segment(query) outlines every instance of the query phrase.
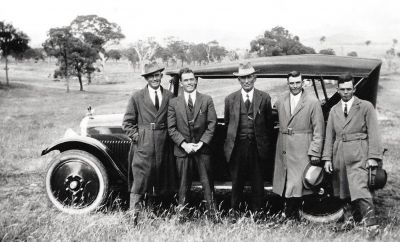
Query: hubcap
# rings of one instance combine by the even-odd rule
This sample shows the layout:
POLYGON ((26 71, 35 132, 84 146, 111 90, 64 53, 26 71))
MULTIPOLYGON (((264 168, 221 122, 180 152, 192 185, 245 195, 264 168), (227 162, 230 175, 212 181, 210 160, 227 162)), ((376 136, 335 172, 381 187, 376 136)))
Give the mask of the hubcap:
POLYGON ((72 181, 69 186, 69 188, 73 190, 78 187, 78 182, 76 181, 72 181))
POLYGON ((65 206, 70 206, 82 208, 86 207, 93 203, 99 195, 100 181, 95 169, 87 163, 78 159, 70 159, 60 163, 53 171, 51 175, 50 182, 52 192, 59 202, 65 206))

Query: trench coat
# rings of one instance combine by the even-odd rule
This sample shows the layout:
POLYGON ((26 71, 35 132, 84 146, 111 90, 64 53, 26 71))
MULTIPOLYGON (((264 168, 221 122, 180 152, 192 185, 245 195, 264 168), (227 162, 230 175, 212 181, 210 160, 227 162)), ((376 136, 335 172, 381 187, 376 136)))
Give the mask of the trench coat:
POLYGON ((321 157, 323 147, 324 129, 324 119, 323 114, 319 100, 304 89, 292 116, 290 113, 290 96, 289 91, 280 97, 274 105, 278 111, 279 121, 279 133, 276 145, 275 164, 273 182, 273 192, 281 196, 288 197, 301 197, 313 192, 304 188, 302 181, 304 170, 310 161, 309 156, 321 157))
POLYGON ((345 118, 340 101, 330 110, 326 132, 326 138, 322 160, 331 161, 333 166, 333 175, 332 179, 334 192, 334 195, 344 199, 350 197, 352 201, 361 198, 372 198, 372 195, 367 186, 368 178, 368 171, 366 167, 366 163, 368 159, 373 159, 381 161, 383 152, 378 127, 378 123, 376 113, 373 106, 370 102, 355 97, 347 118, 345 118))
MULTIPOLYGON (((273 124, 272 115, 271 98, 268 94, 257 89, 254 89, 253 99, 254 129, 257 146, 257 151, 262 162, 266 162, 270 153, 270 144, 272 140, 272 136, 273 124)), ((224 152, 226 160, 229 163, 231 159, 232 152, 234 148, 239 124, 240 114, 240 106, 242 95, 240 90, 231 94, 225 98, 224 120, 227 127, 227 134, 224 145, 224 152)))
POLYGON ((212 140, 216 126, 217 121, 217 117, 213 102, 210 96, 196 92, 196 101, 194 107, 193 130, 190 129, 186 111, 186 103, 183 94, 176 98, 171 99, 168 109, 168 128, 169 134, 174 143, 174 155, 177 157, 185 157, 188 155, 180 145, 184 141, 188 143, 202 141, 204 144, 198 152, 205 154, 211 154, 209 146, 212 140))
POLYGON ((172 143, 168 136, 167 127, 167 106, 173 94, 167 90, 161 87, 162 95, 161 103, 158 112, 152 102, 148 90, 147 84, 144 88, 134 93, 129 100, 122 124, 123 129, 130 138, 137 141, 132 143, 130 158, 133 154, 132 163, 132 169, 133 181, 131 193, 140 194, 147 192, 163 192, 176 190, 176 168, 172 151, 172 143))

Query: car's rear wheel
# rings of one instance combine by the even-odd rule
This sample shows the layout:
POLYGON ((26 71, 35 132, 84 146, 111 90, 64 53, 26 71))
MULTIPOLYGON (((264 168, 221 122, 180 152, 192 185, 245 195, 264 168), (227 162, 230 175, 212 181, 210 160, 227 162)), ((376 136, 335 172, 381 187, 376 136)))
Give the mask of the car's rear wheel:
POLYGON ((109 185, 108 177, 105 168, 98 158, 85 151, 79 150, 68 150, 57 155, 49 164, 47 171, 45 183, 46 191, 49 199, 55 207, 64 212, 72 214, 79 214, 86 213, 97 210, 103 206, 107 197, 109 185))
POLYGON ((328 196, 321 196, 317 194, 311 196, 304 200, 303 207, 301 212, 301 216, 306 219, 313 222, 324 223, 334 222, 340 219, 344 214, 342 203, 339 198, 328 196))

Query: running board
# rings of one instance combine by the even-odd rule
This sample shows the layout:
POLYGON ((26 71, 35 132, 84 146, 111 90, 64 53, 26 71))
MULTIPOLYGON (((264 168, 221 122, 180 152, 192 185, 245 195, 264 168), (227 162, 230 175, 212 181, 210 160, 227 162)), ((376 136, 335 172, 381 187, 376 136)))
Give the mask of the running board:
MULTIPOLYGON (((232 190, 232 182, 215 182, 214 185, 214 189, 217 190, 232 190)), ((272 187, 271 183, 264 182, 264 189, 265 191, 269 191, 271 192, 273 188, 272 187)), ((202 186, 200 182, 193 182, 192 187, 193 188, 198 189, 202 189, 202 186)), ((243 187, 247 190, 247 189, 251 189, 251 185, 247 184, 243 187)))

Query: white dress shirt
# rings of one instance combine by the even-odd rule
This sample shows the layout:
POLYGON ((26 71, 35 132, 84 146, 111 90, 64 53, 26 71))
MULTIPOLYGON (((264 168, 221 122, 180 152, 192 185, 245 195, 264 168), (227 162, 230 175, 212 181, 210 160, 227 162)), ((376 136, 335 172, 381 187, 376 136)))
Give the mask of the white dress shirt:
POLYGON ((290 93, 290 110, 292 116, 293 114, 295 109, 301 97, 302 93, 302 92, 301 92, 296 95, 292 95, 294 94, 290 93))
POLYGON ((247 94, 249 96, 249 100, 251 104, 252 103, 254 91, 254 87, 251 91, 247 92, 242 89, 241 90, 242 97, 244 102, 246 102, 247 98, 247 94))
POLYGON ((192 100, 193 106, 194 107, 196 99, 196 94, 197 90, 192 91, 194 92, 188 93, 184 91, 183 94, 184 92, 184 96, 186 104, 188 104, 189 95, 190 95, 192 100))
POLYGON ((345 103, 346 105, 347 103, 347 114, 349 114, 350 110, 351 107, 354 101, 354 95, 349 101, 345 102, 342 100, 341 99, 342 106, 342 110, 344 114, 345 103))
POLYGON ((159 86, 158 89, 154 89, 148 86, 149 95, 151 100, 152 100, 153 105, 155 105, 155 92, 156 90, 159 101, 159 106, 161 106, 162 98, 161 88, 159 86))

